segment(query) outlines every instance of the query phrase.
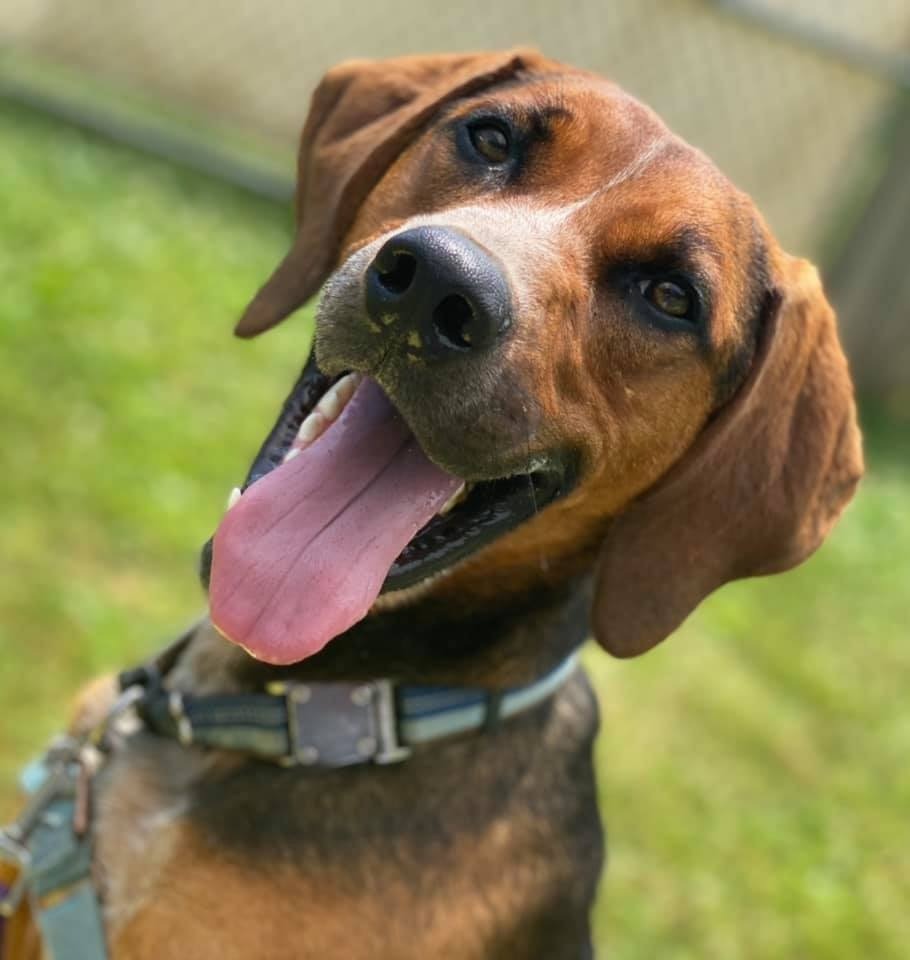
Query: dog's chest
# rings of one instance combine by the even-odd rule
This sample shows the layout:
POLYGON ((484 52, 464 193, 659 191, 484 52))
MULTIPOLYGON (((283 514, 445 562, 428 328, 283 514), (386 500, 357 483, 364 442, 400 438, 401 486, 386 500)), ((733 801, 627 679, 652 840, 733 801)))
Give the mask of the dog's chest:
POLYGON ((482 845, 464 843, 457 849, 438 851, 433 868, 409 867, 396 863, 368 868, 355 865, 349 876, 338 870, 304 871, 290 864, 259 865, 254 871, 211 855, 199 837, 184 832, 180 839, 181 853, 160 873, 160 885, 116 939, 114 960, 178 957, 216 958, 224 960, 266 956, 273 960, 342 957, 348 960, 424 960, 429 956, 474 959, 525 953, 500 953, 520 938, 523 925, 546 904, 559 880, 549 866, 535 856, 519 855, 504 826, 499 837, 484 837, 482 845), (194 853, 193 863, 185 863, 187 853, 194 853))
MULTIPOLYGON (((599 868, 599 833, 590 764, 590 731, 579 737, 557 730, 558 710, 487 737, 453 744, 424 759, 416 758, 395 768, 367 768, 288 778, 286 771, 250 765, 188 786, 186 777, 155 778, 138 776, 139 768, 112 780, 107 805, 109 827, 99 844, 107 864, 108 921, 116 960, 177 957, 219 958, 327 958, 404 960, 430 957, 473 958, 538 956, 540 928, 583 923, 599 868)), ((162 755, 140 766, 173 768, 174 757, 162 755)))

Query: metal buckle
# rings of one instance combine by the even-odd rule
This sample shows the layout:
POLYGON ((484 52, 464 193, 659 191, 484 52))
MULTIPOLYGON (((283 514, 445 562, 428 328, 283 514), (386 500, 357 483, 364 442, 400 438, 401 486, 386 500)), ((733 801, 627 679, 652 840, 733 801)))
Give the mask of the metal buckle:
POLYGON ((295 765, 337 767, 368 762, 387 764, 404 760, 412 752, 398 740, 394 690, 391 680, 380 680, 361 684, 339 683, 294 683, 274 682, 267 685, 268 693, 284 698, 287 709, 289 752, 278 761, 287 767, 295 765))
POLYGON ((384 679, 373 682, 373 702, 376 713, 378 740, 378 748, 373 759, 376 764, 389 764, 402 761, 411 755, 411 748, 402 743, 398 735, 397 714, 393 684, 390 680, 384 679))
POLYGON ((303 743, 301 738, 299 708, 310 699, 310 688, 307 684, 272 681, 265 687, 270 694, 283 697, 285 701, 287 716, 287 729, 290 749, 287 755, 277 761, 283 766, 313 765, 319 762, 319 750, 312 745, 303 743))
POLYGON ((188 746, 193 743, 194 733, 191 721, 186 712, 182 693, 177 690, 170 690, 168 697, 168 711, 175 724, 178 742, 183 746, 188 746))
MULTIPOLYGON (((122 690, 111 707, 89 734, 88 741, 99 750, 106 751, 112 747, 111 738, 120 729, 124 716, 142 700, 146 692, 143 686, 135 684, 122 690)), ((133 718, 133 727, 138 730, 139 720, 134 713, 133 718)))

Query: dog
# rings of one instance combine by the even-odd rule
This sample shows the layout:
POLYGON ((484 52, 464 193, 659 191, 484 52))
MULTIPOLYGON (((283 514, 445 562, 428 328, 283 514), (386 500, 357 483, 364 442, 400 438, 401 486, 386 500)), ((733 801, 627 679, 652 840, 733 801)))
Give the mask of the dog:
MULTIPOLYGON (((584 674, 569 659, 590 633, 616 657, 638 656, 671 634, 704 598, 729 580, 786 571, 817 549, 853 493, 864 468, 852 389, 835 322, 813 266, 783 253, 751 201, 645 106, 599 76, 523 51, 346 62, 329 72, 316 89, 300 142, 294 245, 244 313, 235 332, 254 337, 287 318, 321 289, 313 355, 203 558, 211 615, 190 632, 161 674, 174 731, 163 737, 150 721, 122 737, 93 781, 94 870, 110 954, 116 960, 180 958, 472 958, 580 958, 592 956, 588 915, 602 867, 604 846, 591 757, 598 712, 584 674), (288 767, 200 743, 180 696, 238 697, 263 691, 337 690, 378 679, 432 688, 485 690, 486 713, 478 729, 412 747, 401 763, 321 766, 317 747, 299 745, 288 767), (531 707, 507 716, 500 704, 559 672, 559 684, 531 707)), ((81 697, 73 729, 86 730, 104 719, 117 695, 104 680, 81 697)), ((38 955, 37 932, 23 911, 8 946, 17 959, 38 955)))

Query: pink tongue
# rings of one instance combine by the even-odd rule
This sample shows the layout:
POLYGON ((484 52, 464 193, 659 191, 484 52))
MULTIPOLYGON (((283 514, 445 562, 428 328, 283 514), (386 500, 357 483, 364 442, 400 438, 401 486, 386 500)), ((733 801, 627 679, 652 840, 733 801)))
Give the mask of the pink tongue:
POLYGON ((378 595, 390 567, 405 545, 458 488, 460 481, 432 464, 420 449, 413 435, 375 381, 364 380, 336 423, 308 448, 251 486, 225 516, 215 535, 209 593, 212 621, 223 634, 261 660, 279 664, 295 663, 319 651, 327 642, 363 618, 378 595))

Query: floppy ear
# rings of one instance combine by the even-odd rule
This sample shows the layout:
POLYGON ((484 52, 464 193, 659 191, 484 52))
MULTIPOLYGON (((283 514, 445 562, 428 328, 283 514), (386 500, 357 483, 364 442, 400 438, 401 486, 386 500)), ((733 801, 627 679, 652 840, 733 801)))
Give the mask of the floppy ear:
POLYGON ((721 585, 732 580, 783 571, 804 561, 822 542, 853 493, 864 469, 851 382, 837 334, 834 313, 824 297, 817 273, 809 263, 783 257, 780 288, 770 294, 758 350, 746 383, 699 437, 694 446, 666 476, 610 523, 596 571, 593 623, 596 637, 615 656, 634 656, 649 649, 674 631, 702 600, 721 585))
POLYGON ((344 236, 364 200, 399 154, 437 110, 447 102, 475 92, 544 62, 536 52, 519 50, 494 53, 418 56, 378 61, 350 60, 330 70, 314 92, 299 146, 296 197, 297 233, 291 250, 247 308, 234 331, 241 337, 253 337, 278 323, 314 295, 333 268, 344 236))

